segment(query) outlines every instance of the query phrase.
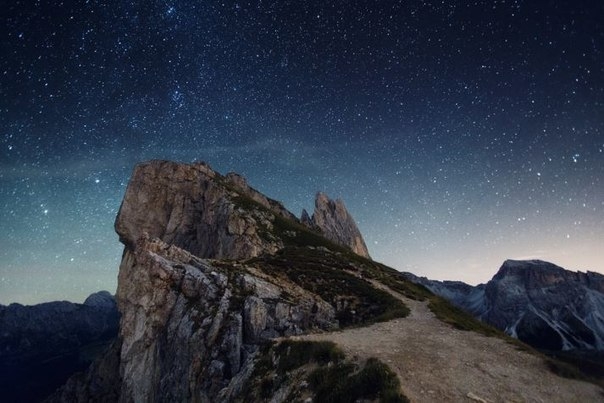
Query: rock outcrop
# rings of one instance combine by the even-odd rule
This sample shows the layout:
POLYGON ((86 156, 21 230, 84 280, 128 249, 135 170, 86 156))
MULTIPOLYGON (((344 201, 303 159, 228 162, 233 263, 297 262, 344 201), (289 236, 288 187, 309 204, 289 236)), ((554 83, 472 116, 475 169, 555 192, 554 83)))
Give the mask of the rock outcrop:
POLYGON ((132 249, 126 249, 120 268, 117 297, 121 313, 119 359, 107 373, 90 377, 85 387, 72 382, 55 397, 55 401, 81 401, 94 400, 94 390, 90 388, 109 373, 120 373, 120 385, 116 388, 119 401, 154 401, 158 396, 167 401, 228 401, 228 394, 237 393, 247 378, 241 374, 249 374, 260 343, 271 338, 299 334, 312 329, 332 329, 338 326, 333 306, 292 284, 280 284, 253 274, 253 269, 237 263, 218 263, 200 259, 180 248, 143 235, 132 249))
POLYGON ((315 203, 315 209, 311 219, 305 209, 302 213, 301 218, 301 222, 312 229, 318 229, 325 237, 333 242, 346 247, 350 249, 357 254, 364 257, 369 258, 369 252, 362 236, 354 220, 347 210, 342 200, 338 199, 334 201, 323 193, 319 192, 316 196, 315 203))
POLYGON ((440 282, 423 279, 407 274, 409 278, 424 285, 433 292, 442 296, 482 320, 535 347, 546 350, 604 350, 604 275, 591 272, 572 272, 550 263, 537 260, 523 261, 506 260, 496 275, 487 283, 474 287, 458 282, 440 282))
POLYGON ((336 327, 335 310, 324 301, 299 292, 299 298, 285 300, 285 288, 250 274, 244 266, 222 264, 218 265, 202 260, 175 246, 142 237, 133 251, 127 250, 120 268, 118 292, 118 302, 123 315, 120 328, 120 336, 122 340, 120 371, 123 380, 120 395, 120 401, 149 401, 155 396, 162 396, 172 401, 200 400, 205 401, 221 401, 220 392, 229 386, 230 381, 250 362, 258 348, 257 343, 268 338, 296 334, 312 328, 326 329, 336 327))
MULTIPOLYGON (((116 221, 116 229, 125 247, 120 267, 116 299, 121 316, 118 336, 107 352, 84 373, 73 377, 48 400, 52 402, 139 402, 178 401, 203 402, 321 400, 311 383, 316 377, 334 378, 332 385, 341 387, 339 370, 351 366, 335 367, 335 375, 306 370, 321 361, 327 369, 336 353, 329 346, 314 345, 316 362, 303 361, 306 350, 271 345, 273 339, 317 331, 339 329, 405 317, 410 312, 398 292, 420 299, 430 294, 404 281, 398 272, 367 259, 359 259, 343 247, 368 257, 364 241, 341 201, 334 202, 319 193, 313 218, 305 214, 299 221, 281 205, 252 189, 241 176, 234 174, 222 176, 203 164, 188 165, 156 161, 139 165, 135 170, 116 221)), ((545 281, 551 287, 559 283, 550 275, 536 278, 535 284, 545 281)), ((518 280, 518 294, 524 293, 534 298, 531 287, 522 288, 523 281, 518 280)), ((104 306, 104 297, 93 297, 87 302, 92 306, 104 306)), ((517 277, 514 270, 503 271, 500 281, 517 277)), ((370 373, 367 384, 373 387, 376 373, 370 373)), ((458 283, 458 289, 469 295, 473 291, 458 283)), ((426 302, 417 302, 416 308, 427 311, 426 302)), ((379 398, 375 390, 371 395, 358 398, 379 398)), ((480 307, 491 308, 483 297, 480 307)), ((439 337, 448 332, 438 330, 439 337)))
POLYGON ((296 218, 279 203, 269 199, 250 187, 242 177, 236 174, 221 175, 212 170, 207 164, 181 164, 165 161, 153 161, 136 166, 116 220, 115 227, 121 241, 131 247, 143 233, 184 249, 200 257, 239 259, 253 257, 263 253, 272 253, 284 246, 278 237, 271 237, 272 225, 275 216, 291 219, 296 218), (263 208, 247 209, 250 203, 263 208))
POLYGON ((317 195, 313 217, 303 216, 300 221, 280 203, 265 196, 248 185, 242 176, 232 173, 223 176, 213 170, 206 163, 182 164, 165 161, 152 161, 136 166, 115 222, 116 231, 125 245, 132 246, 144 232, 151 238, 158 238, 167 243, 182 248, 199 257, 222 259, 243 259, 257 256, 263 253, 273 253, 285 246, 300 228, 285 228, 279 224, 287 223, 287 227, 302 223, 310 230, 321 234, 331 241, 347 248, 364 257, 369 257, 365 243, 354 221, 341 200, 333 201, 321 193, 317 195))
POLYGON ((340 200, 335 204, 322 196, 317 202, 317 228, 311 230, 280 204, 253 189, 237 174, 222 176, 203 163, 190 165, 153 160, 135 167, 114 227, 125 247, 118 278, 117 302, 121 316, 119 338, 108 353, 85 374, 73 379, 53 396, 52 401, 196 401, 200 402, 229 401, 240 392, 252 372, 260 346, 273 338, 300 334, 313 330, 337 329, 342 321, 352 324, 364 319, 368 312, 377 315, 393 303, 389 295, 338 269, 332 275, 322 256, 326 254, 341 267, 353 268, 340 251, 328 252, 336 244, 349 247, 363 243, 356 226, 340 200), (289 269, 299 263, 302 274, 315 270, 340 288, 329 287, 321 293, 314 283, 309 288, 307 275, 287 277, 274 272, 282 263, 289 269), (299 258, 298 263, 271 255, 286 249, 299 258), (371 289, 366 295, 350 296, 364 287, 371 289), (319 227, 324 234, 338 235, 327 240, 318 231, 319 227), (347 221, 341 224, 335 222, 340 218, 347 221), (271 262, 270 270, 262 266, 271 262))
POLYGON ((29 306, 14 304, 0 307, 0 388, 3 402, 21 402, 38 401, 51 393, 75 372, 85 369, 96 356, 117 337, 119 316, 114 298, 108 292, 104 291, 90 295, 82 305, 65 301, 52 302, 29 306))

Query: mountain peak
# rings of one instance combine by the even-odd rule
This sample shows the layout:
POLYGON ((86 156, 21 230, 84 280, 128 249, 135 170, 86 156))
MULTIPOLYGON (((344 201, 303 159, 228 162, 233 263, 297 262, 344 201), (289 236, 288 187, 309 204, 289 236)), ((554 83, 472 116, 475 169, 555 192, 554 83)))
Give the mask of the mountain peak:
POLYGON ((604 276, 598 273, 569 271, 552 263, 540 260, 510 260, 504 262, 497 273, 488 283, 474 287, 416 278, 412 280, 424 285, 432 291, 450 300, 455 304, 471 313, 478 318, 538 348, 549 350, 604 350, 604 326, 600 318, 604 308, 604 276))
POLYGON ((540 268, 544 269, 555 268, 562 269, 559 267, 552 263, 545 261, 537 259, 518 260, 512 259, 506 259, 502 265, 502 268, 524 268, 522 269, 529 268, 540 268))
POLYGON ((519 276, 524 279, 524 283, 528 286, 534 285, 537 286, 542 286, 543 284, 575 278, 577 273, 568 271, 550 262, 539 260, 515 260, 507 259, 502 265, 494 278, 498 280, 511 276, 519 276))
POLYGON ((244 259, 258 256, 265 253, 271 254, 288 245, 310 239, 317 241, 324 239, 317 232, 322 234, 327 240, 350 249, 363 256, 368 257, 366 246, 356 225, 341 200, 333 201, 320 192, 317 196, 315 212, 311 221, 308 215, 300 221, 279 202, 269 198, 250 186, 243 176, 232 172, 224 176, 215 171, 206 163, 187 164, 156 160, 138 164, 134 170, 115 223, 115 228, 122 242, 127 246, 133 248, 139 238, 145 234, 150 238, 156 238, 185 250, 200 258, 213 258, 244 259), (307 236, 301 234, 310 230, 314 233, 307 236))
POLYGON ((83 304, 87 306, 95 307, 100 308, 111 308, 115 309, 115 297, 107 291, 99 291, 88 296, 83 304))
POLYGON ((346 208, 342 199, 331 200, 324 192, 317 192, 315 200, 315 209, 312 218, 309 219, 308 214, 304 211, 302 222, 308 226, 312 226, 319 229, 323 234, 327 238, 333 242, 347 247, 357 254, 361 256, 369 258, 368 250, 363 238, 354 220, 346 208))

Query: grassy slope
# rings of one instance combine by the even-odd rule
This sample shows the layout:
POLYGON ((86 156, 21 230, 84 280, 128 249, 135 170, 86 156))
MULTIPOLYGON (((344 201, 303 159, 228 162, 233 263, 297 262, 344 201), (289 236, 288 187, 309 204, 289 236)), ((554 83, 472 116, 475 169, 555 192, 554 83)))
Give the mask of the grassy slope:
POLYGON ((247 263, 256 267, 274 278, 284 278, 317 295, 336 308, 336 314, 341 327, 355 326, 390 320, 399 317, 404 317, 409 314, 409 310, 403 303, 386 292, 374 288, 370 283, 354 274, 358 272, 358 268, 353 265, 342 255, 325 250, 295 247, 289 247, 283 249, 275 255, 263 256, 251 260, 247 263))

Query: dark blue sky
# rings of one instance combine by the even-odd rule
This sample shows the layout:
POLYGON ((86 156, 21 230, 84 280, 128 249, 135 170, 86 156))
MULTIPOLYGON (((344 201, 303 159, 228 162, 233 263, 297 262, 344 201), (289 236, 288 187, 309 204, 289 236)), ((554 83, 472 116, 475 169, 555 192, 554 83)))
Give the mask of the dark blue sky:
POLYGON ((233 170, 247 176, 251 184, 296 212, 311 207, 316 190, 343 198, 358 221, 373 257, 399 269, 434 278, 483 282, 492 276, 505 258, 536 257, 574 269, 604 270, 604 5, 597 1, 479 1, 475 2, 365 1, 248 1, 91 1, 39 2, 11 2, 3 8, 0 32, 0 303, 68 299, 77 300, 98 289, 114 290, 121 248, 111 226, 135 162, 155 158, 185 161, 204 160, 223 173, 233 170))

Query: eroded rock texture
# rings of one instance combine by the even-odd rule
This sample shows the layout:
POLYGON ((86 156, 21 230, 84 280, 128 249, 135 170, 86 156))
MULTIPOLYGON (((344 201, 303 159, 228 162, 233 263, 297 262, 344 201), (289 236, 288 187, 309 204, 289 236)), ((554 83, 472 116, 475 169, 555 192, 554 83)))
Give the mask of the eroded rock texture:
POLYGON ((284 245, 279 238, 271 236, 274 215, 296 220, 281 204, 264 196, 250 187, 242 177, 236 174, 221 176, 204 163, 192 164, 181 164, 165 161, 153 161, 136 166, 116 220, 115 228, 125 246, 132 246, 143 233, 184 249, 199 257, 239 259, 252 257, 264 253, 273 253, 284 245), (263 209, 245 209, 240 204, 257 203, 263 209))
POLYGON ((119 337, 110 350, 84 374, 73 378, 53 396, 52 401, 112 401, 129 402, 182 401, 205 402, 228 401, 238 394, 253 370, 253 360, 260 345, 273 338, 304 333, 314 329, 337 329, 336 307, 312 292, 284 278, 276 279, 247 264, 245 259, 276 252, 285 246, 300 247, 306 242, 316 243, 313 248, 330 243, 321 236, 321 232, 333 242, 366 256, 367 250, 355 224, 341 201, 333 202, 323 196, 317 198, 316 225, 311 231, 279 203, 254 190, 237 174, 222 176, 203 163, 189 165, 162 161, 153 161, 136 166, 114 226, 125 247, 118 278, 117 302, 121 317, 119 337))
POLYGON ((362 236, 354 220, 347 210, 342 200, 338 199, 334 201, 323 193, 319 192, 316 197, 315 204, 315 209, 311 218, 304 209, 300 220, 311 229, 318 229, 328 239, 337 244, 347 247, 357 254, 361 256, 369 258, 369 252, 362 236))
POLYGON ((409 278, 424 285, 436 294, 443 296, 480 319, 537 348, 548 350, 604 350, 604 275, 592 272, 572 272, 550 263, 537 260, 518 261, 514 260, 506 260, 496 275, 486 284, 482 284, 475 287, 459 282, 442 282, 423 279, 407 274, 409 278))
MULTIPOLYGON (((200 259, 186 251, 157 239, 149 239, 144 233, 132 249, 127 248, 120 267, 117 299, 122 315, 118 341, 119 360, 113 362, 117 367, 98 374, 98 378, 110 377, 112 373, 120 373, 119 385, 105 385, 114 389, 121 402, 140 401, 191 401, 207 402, 222 401, 239 392, 251 369, 251 363, 260 343, 274 337, 300 334, 311 329, 332 329, 338 326, 333 306, 293 284, 278 284, 254 274, 253 270, 241 264, 214 262, 200 259)), ((89 387, 73 384, 66 387, 55 399, 83 401, 111 393, 101 388, 93 393, 89 387)), ((89 376, 88 385, 101 382, 89 376)))

